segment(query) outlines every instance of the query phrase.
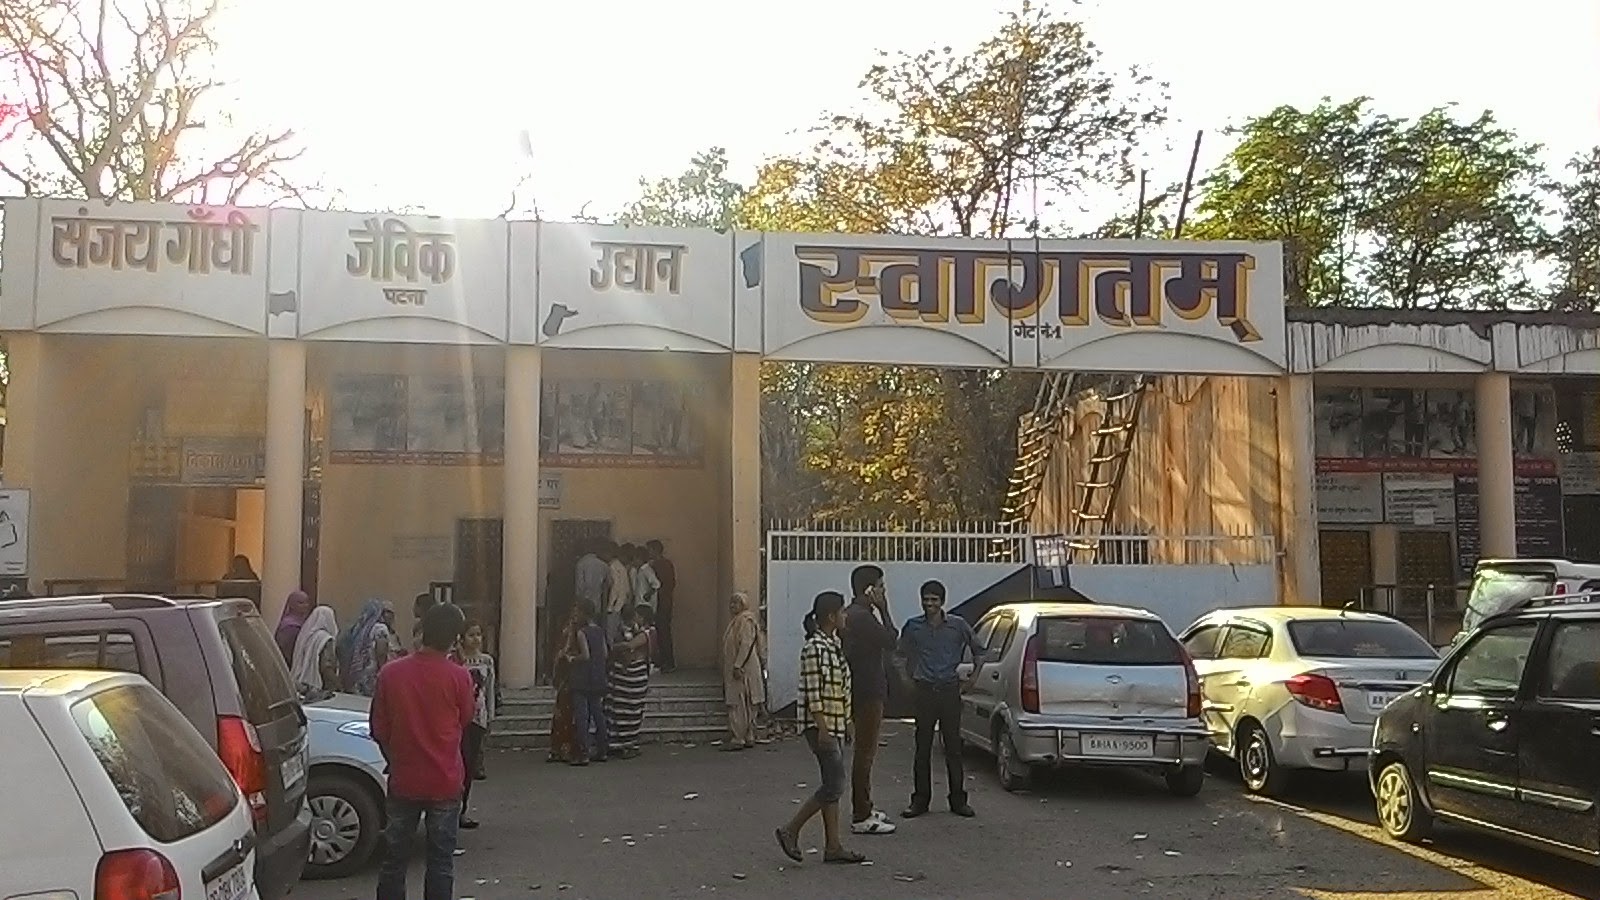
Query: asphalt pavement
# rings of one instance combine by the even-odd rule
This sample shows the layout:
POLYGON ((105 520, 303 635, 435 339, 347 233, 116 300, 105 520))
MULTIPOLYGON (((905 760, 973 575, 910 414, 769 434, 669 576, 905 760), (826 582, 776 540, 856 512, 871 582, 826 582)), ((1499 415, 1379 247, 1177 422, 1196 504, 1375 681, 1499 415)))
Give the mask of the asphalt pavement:
MULTIPOLYGON (((457 859, 457 897, 475 900, 654 900, 658 898, 851 898, 855 900, 984 900, 1167 898, 1533 898, 1600 897, 1600 870, 1474 835, 1448 830, 1424 847, 1401 847, 1377 831, 1363 781, 1353 777, 1318 777, 1302 784, 1288 803, 1246 798, 1236 779, 1214 774, 1198 798, 1174 798, 1153 775, 1099 771, 1055 777, 1029 793, 1005 794, 983 755, 967 755, 969 793, 978 818, 958 819, 940 805, 890 836, 851 836, 847 843, 871 857, 870 866, 825 865, 814 851, 799 865, 782 856, 771 834, 817 783, 817 769, 803 742, 788 739, 749 752, 723 753, 710 744, 652 746, 638 759, 580 768, 546 764, 542 751, 492 753, 488 780, 474 786, 474 813, 484 827, 461 835, 464 852, 457 859)), ((878 758, 874 799, 896 817, 910 796, 910 727, 892 724, 878 758)), ((373 896, 376 869, 343 881, 303 883, 294 900, 343 900, 373 896)), ((415 858, 409 896, 421 897, 421 852, 415 858)), ((802 836, 802 847, 821 846, 819 820, 802 836)), ((943 767, 935 761, 935 796, 942 797, 943 767)))

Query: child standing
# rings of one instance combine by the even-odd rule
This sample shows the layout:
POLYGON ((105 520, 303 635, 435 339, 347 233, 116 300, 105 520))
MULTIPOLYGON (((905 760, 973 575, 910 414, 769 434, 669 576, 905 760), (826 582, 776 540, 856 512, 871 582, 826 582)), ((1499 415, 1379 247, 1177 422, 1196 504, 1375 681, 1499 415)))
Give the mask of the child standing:
POLYGON ((500 704, 500 696, 494 657, 483 651, 483 634, 481 625, 475 622, 468 622, 456 655, 458 661, 470 674, 474 689, 475 711, 472 721, 463 732, 462 752, 466 775, 463 787, 462 808, 459 827, 468 830, 479 828, 479 822, 469 816, 467 804, 473 781, 484 779, 484 760, 486 740, 500 704))

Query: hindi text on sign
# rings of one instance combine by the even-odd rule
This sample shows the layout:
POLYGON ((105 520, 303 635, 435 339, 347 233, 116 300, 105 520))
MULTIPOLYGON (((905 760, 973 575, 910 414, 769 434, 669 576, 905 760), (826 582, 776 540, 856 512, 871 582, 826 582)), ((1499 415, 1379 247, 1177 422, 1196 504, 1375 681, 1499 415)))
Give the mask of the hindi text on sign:
POLYGON ((363 227, 348 231, 356 252, 347 255, 346 265, 347 273, 360 277, 364 276, 380 282, 403 280, 409 283, 417 283, 425 279, 434 284, 441 284, 450 280, 456 269, 455 235, 448 233, 415 231, 404 221, 395 217, 384 219, 375 217, 364 220, 363 227))
MULTIPOLYGON (((983 323, 991 306, 1007 321, 1027 320, 1050 308, 1052 299, 1060 327, 1087 326, 1093 317, 1115 327, 1160 326, 1165 309, 1190 322, 1212 317, 1244 344, 1262 339, 1249 317, 1250 276, 1255 260, 1249 253, 1171 252, 1112 253, 903 250, 809 245, 794 248, 799 265, 800 305, 810 319, 830 324, 860 321, 873 299, 892 318, 905 321, 983 323)), ((1056 337, 1060 328, 1041 323, 1033 334, 1056 337)))
POLYGON ((685 245, 610 241, 594 241, 591 246, 598 255, 595 265, 590 271, 590 285, 595 291, 623 290, 641 293, 655 293, 658 285, 664 284, 671 295, 680 294, 683 258, 689 250, 685 245))
POLYGON ((51 216, 51 256, 57 266, 76 268, 142 269, 153 273, 161 269, 162 261, 185 266, 190 273, 205 274, 215 271, 247 275, 252 273, 254 238, 261 228, 239 209, 218 218, 216 209, 192 208, 184 220, 133 219, 90 216, 88 208, 80 208, 74 216, 51 216))

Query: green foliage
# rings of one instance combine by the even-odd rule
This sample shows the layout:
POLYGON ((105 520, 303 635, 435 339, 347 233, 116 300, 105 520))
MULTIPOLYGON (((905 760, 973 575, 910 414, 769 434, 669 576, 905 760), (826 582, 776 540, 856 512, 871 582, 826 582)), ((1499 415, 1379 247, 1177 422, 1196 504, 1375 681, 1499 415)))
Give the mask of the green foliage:
POLYGON ((723 230, 735 227, 747 193, 746 188, 727 177, 729 165, 725 148, 713 147, 694 155, 687 170, 676 176, 653 181, 640 179, 641 196, 628 205, 616 218, 618 224, 708 228, 723 230))
POLYGON ((1529 298, 1527 267, 1544 241, 1537 184, 1539 146, 1521 142, 1487 112, 1471 120, 1456 119, 1448 108, 1435 109, 1411 121, 1372 112, 1365 97, 1338 104, 1326 100, 1308 112, 1285 105, 1229 131, 1239 141, 1220 166, 1203 180, 1197 221, 1185 237, 1284 241, 1288 302, 1299 305, 1378 305, 1408 308, 1504 308, 1510 300, 1529 298))
POLYGON ((1600 306, 1600 146, 1571 158, 1566 167, 1565 178, 1552 179, 1547 185, 1559 214, 1559 224, 1552 232, 1545 251, 1556 267, 1555 292, 1549 303, 1554 308, 1568 310, 1593 310, 1600 306))

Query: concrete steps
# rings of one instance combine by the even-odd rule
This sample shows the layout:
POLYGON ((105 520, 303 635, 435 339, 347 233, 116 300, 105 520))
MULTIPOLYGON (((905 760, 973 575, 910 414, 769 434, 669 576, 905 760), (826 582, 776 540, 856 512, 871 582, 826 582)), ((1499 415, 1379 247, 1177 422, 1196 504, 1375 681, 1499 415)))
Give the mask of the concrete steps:
MULTIPOLYGON (((727 717, 720 679, 709 672, 677 673, 653 676, 645 707, 645 717, 641 738, 642 743, 697 742, 716 740, 727 735, 727 717)), ((547 747, 555 701, 554 691, 549 687, 505 691, 491 737, 491 745, 497 747, 547 747)))

